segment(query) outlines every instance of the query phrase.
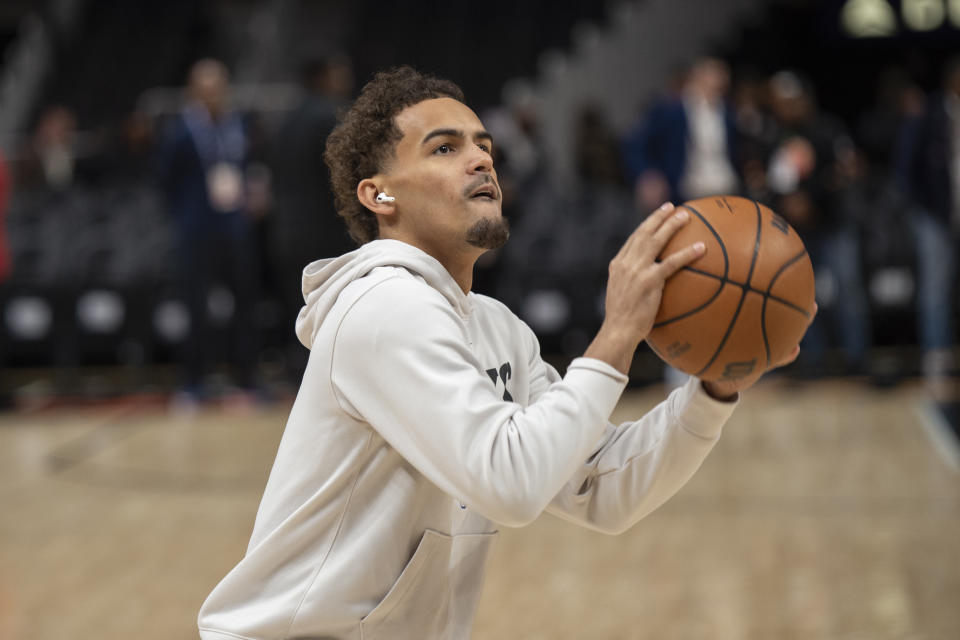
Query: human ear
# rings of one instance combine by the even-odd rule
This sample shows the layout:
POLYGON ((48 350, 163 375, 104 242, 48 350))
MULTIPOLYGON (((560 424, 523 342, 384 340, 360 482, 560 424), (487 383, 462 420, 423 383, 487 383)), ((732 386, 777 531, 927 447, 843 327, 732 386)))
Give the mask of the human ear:
MULTIPOLYGON (((360 181, 357 188, 357 196, 359 201, 368 209, 376 214, 387 215, 392 215, 395 211, 394 198, 389 195, 389 191, 386 187, 373 178, 368 178, 360 181)), ((378 181, 382 184, 383 180, 378 181)))

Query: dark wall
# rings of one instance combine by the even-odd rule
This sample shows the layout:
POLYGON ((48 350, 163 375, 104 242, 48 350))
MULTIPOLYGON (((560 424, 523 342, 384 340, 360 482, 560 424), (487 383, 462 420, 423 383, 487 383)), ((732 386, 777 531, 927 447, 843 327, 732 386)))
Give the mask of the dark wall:
POLYGON ((606 2, 587 0, 560 2, 548 0, 494 0, 484 3, 451 2, 447 0, 426 0, 410 3, 363 0, 357 3, 357 19, 347 40, 347 50, 354 57, 358 79, 362 83, 378 70, 403 63, 450 78, 463 88, 470 103, 478 108, 499 102, 501 87, 507 79, 518 76, 535 76, 538 56, 546 49, 568 47, 572 26, 579 20, 600 22, 604 19, 606 2))
POLYGON ((854 38, 841 27, 841 11, 848 0, 781 0, 772 4, 763 20, 745 29, 727 53, 735 68, 747 68, 765 74, 789 67, 804 72, 814 83, 821 106, 851 123, 875 103, 878 81, 885 70, 895 68, 923 89, 929 91, 938 85, 942 67, 949 57, 960 53, 960 25, 953 25, 948 18, 936 30, 921 32, 912 30, 904 23, 901 12, 903 0, 880 0, 890 7, 897 21, 896 34, 886 37, 854 38))

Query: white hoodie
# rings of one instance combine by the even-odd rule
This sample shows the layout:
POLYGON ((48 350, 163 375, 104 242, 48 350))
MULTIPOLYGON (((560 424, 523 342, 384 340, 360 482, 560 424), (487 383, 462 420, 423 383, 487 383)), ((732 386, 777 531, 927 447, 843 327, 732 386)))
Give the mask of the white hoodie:
POLYGON ((485 562, 499 525, 522 526, 546 510, 568 520, 608 533, 623 531, 674 494, 692 475, 716 441, 734 404, 713 401, 694 379, 637 422, 616 427, 607 422, 628 379, 606 363, 584 357, 572 361, 563 380, 540 356, 537 340, 530 329, 497 300, 463 291, 438 261, 418 249, 397 241, 378 239, 345 256, 311 263, 303 273, 305 305, 297 322, 297 334, 312 353, 262 500, 246 555, 210 594, 199 614, 200 636, 206 640, 319 638, 415 640, 468 637, 483 580, 485 562))

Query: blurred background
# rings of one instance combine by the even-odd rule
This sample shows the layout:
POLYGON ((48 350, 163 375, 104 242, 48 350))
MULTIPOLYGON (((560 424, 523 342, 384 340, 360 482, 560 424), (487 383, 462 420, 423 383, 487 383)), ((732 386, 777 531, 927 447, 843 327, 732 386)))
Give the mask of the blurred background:
MULTIPOLYGON (((942 593, 958 595, 957 561, 957 267, 960 226, 960 3, 953 0, 543 0, 486 2, 342 0, 2 0, 0 12, 0 414, 4 511, 28 520, 38 501, 50 501, 66 519, 39 537, 50 572, 76 542, 62 531, 80 504, 90 506, 89 527, 108 520, 102 495, 80 494, 66 507, 61 486, 47 485, 29 500, 12 496, 38 478, 143 490, 147 501, 125 503, 127 516, 171 498, 181 523, 217 513, 232 542, 172 616, 191 609, 241 553, 269 463, 308 355, 293 335, 302 266, 352 248, 333 206, 321 150, 337 114, 377 70, 405 63, 456 81, 493 136, 512 240, 479 263, 474 289, 504 301, 536 330, 546 357, 560 367, 583 351, 601 321, 606 264, 632 229, 658 204, 720 193, 746 195, 775 209, 799 231, 814 261, 820 310, 797 362, 774 379, 779 386, 758 405, 779 416, 787 405, 801 415, 823 398, 809 389, 840 389, 827 406, 855 420, 860 407, 883 407, 904 426, 915 417, 897 414, 893 391, 920 403, 942 454, 906 475, 927 478, 914 517, 936 516, 947 538, 905 537, 903 545, 946 550, 910 575, 922 583, 937 566, 942 593), (138 461, 133 476, 104 471, 138 461), (222 460, 230 445, 257 449, 222 460), (173 497, 201 495, 185 507, 173 497), (85 468, 100 455, 109 465, 85 468)), ((55 625, 29 636, 26 622, 3 624, 17 606, 17 585, 2 578, 30 573, 15 555, 39 530, 0 519, 0 637, 63 637, 55 625)), ((799 635, 737 632, 655 637, 957 638, 960 620, 934 603, 940 624, 889 627, 886 623, 818 628, 799 635)), ((644 345, 635 358, 631 383, 640 394, 671 375, 644 345)), ((44 587, 36 586, 20 602, 30 616, 41 615, 44 587)), ((150 613, 143 604, 116 627, 126 634, 150 613)), ((885 456, 904 445, 903 433, 890 425, 885 456)), ((138 546, 124 563, 157 556, 138 546)), ((485 638, 503 636, 488 615, 485 638)), ((881 501, 888 515, 905 505, 881 501)), ((877 486, 868 472, 857 486, 877 486)), ((877 515, 868 498, 864 519, 877 515)), ((205 548, 220 548, 211 532, 205 548)))
MULTIPOLYGON (((504 301, 537 330, 547 354, 567 359, 582 352, 599 323, 606 263, 629 232, 657 203, 719 193, 747 195, 772 207, 799 229, 815 261, 821 312, 793 376, 860 375, 879 385, 920 374, 942 390, 950 373, 956 336, 957 154, 955 140, 960 8, 947 0, 729 0, 720 7, 706 2, 489 2, 482 9, 450 2, 233 1, 144 3, 103 0, 7 1, 0 12, 0 147, 2 151, 3 283, 0 287, 0 356, 4 404, 28 397, 98 397, 136 392, 186 391, 186 399, 295 387, 305 357, 290 331, 299 301, 299 270, 312 259, 340 254, 351 246, 331 205, 321 153, 335 114, 376 70, 405 62, 457 81, 498 142, 498 166, 514 236, 504 251, 483 259, 475 287, 504 301), (227 200, 225 217, 197 185, 202 169, 217 165, 227 200), (207 60, 206 78, 192 66, 207 60)), ((635 380, 659 380, 659 365, 649 350, 640 351, 635 380)))

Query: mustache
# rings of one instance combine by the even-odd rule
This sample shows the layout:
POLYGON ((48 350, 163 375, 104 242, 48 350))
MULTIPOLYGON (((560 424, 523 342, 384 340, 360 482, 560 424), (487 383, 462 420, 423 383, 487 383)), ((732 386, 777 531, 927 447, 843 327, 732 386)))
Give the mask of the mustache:
POLYGON ((499 186, 492 176, 487 174, 483 174, 466 186, 463 192, 464 197, 468 197, 481 187, 489 184, 493 186, 497 199, 501 200, 501 194, 499 186))

